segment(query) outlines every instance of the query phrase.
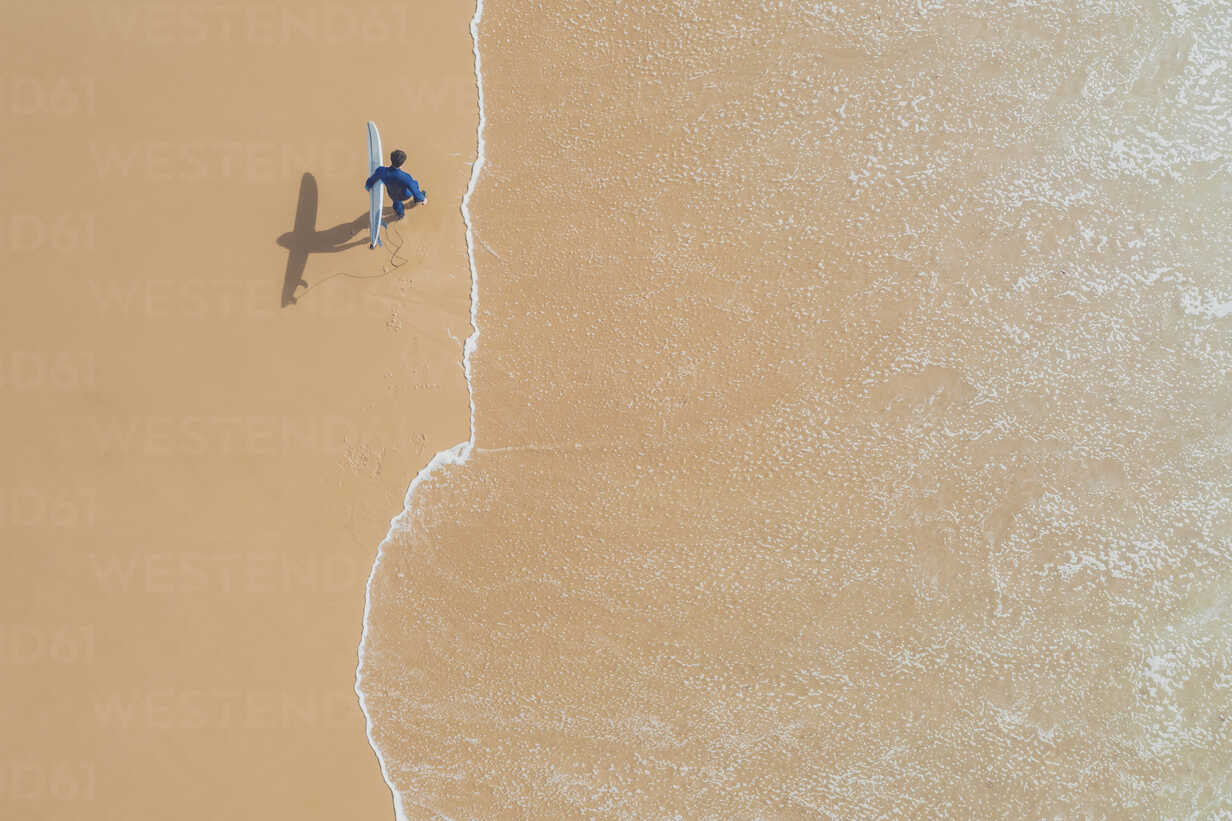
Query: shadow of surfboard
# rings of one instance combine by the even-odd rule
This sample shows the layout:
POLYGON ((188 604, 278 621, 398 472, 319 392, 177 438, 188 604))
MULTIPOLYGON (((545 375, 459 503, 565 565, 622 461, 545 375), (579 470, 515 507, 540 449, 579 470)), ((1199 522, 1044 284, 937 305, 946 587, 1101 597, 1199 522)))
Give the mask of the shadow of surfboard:
POLYGON ((293 229, 277 238, 276 243, 289 251, 281 297, 281 306, 286 307, 296 303, 296 290, 309 284, 302 279, 310 254, 334 253, 367 244, 367 238, 349 241, 357 234, 368 229, 368 212, 366 211, 354 220, 318 231, 316 225, 319 198, 317 181, 312 174, 305 172, 301 179, 293 229))

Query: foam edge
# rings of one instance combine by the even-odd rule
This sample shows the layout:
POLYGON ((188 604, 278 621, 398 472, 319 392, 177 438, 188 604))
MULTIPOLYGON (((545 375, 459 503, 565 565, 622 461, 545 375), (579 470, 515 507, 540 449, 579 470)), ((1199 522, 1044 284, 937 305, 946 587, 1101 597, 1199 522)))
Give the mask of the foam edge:
POLYGON ((476 7, 469 26, 473 48, 478 105, 477 150, 468 185, 460 207, 465 226, 467 256, 471 279, 470 304, 471 333, 463 344, 462 365, 467 388, 469 409, 469 436, 466 441, 437 453, 411 482, 404 498, 403 510, 391 520, 389 531, 380 544, 365 587, 363 625, 359 645, 354 687, 365 721, 368 741, 377 758, 382 776, 391 792, 397 821, 409 821, 402 797, 392 782, 386 762, 373 737, 373 721, 362 688, 365 651, 370 623, 372 585, 386 549, 397 532, 404 526, 416 489, 430 478, 435 471, 446 466, 464 464, 473 452, 476 440, 475 411, 471 358, 476 348, 479 335, 478 318, 478 280, 475 259, 475 238, 469 204, 485 161, 484 125, 485 115, 482 68, 478 29, 483 13, 483 0, 476 0, 476 7))

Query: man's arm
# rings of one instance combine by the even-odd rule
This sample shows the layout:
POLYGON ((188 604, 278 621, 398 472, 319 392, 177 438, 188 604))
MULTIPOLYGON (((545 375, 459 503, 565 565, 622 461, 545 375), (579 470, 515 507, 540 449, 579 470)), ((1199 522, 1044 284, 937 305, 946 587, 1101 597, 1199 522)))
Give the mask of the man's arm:
POLYGON ((367 180, 365 183, 365 189, 369 190, 381 176, 382 168, 378 168, 367 180))
POLYGON ((412 195, 416 202, 421 203, 426 200, 426 193, 421 190, 417 181, 408 175, 407 177, 409 181, 407 188, 412 195))
POLYGON ((396 173, 399 180, 417 203, 423 203, 426 199, 426 193, 421 190, 418 183, 413 177, 399 169, 396 173))

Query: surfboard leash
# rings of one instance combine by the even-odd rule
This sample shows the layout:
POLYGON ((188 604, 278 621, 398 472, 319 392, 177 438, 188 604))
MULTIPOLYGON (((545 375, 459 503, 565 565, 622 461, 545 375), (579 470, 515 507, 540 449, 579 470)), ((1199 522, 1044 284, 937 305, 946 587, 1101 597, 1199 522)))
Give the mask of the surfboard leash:
POLYGON ((398 243, 390 253, 390 263, 393 267, 389 270, 395 270, 408 262, 409 259, 402 257, 399 252, 405 243, 400 232, 395 226, 385 224, 386 235, 393 234, 397 237, 398 243))
POLYGON ((337 277, 344 277, 356 279, 369 279, 384 278, 410 261, 399 253, 405 242, 400 232, 394 226, 384 225, 387 237, 392 233, 397 238, 397 245, 392 247, 390 251, 389 264, 381 273, 367 274, 341 271, 332 273, 312 285, 306 287, 296 300, 301 299, 311 291, 322 286, 326 282, 337 277))

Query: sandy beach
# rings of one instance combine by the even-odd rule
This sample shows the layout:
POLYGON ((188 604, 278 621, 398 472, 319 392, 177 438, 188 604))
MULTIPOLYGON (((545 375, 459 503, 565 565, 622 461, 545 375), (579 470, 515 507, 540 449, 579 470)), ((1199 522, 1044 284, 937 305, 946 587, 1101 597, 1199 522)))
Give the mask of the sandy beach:
POLYGON ((468 8, 454 4, 336 3, 187 4, 4 3, 0 53, 3 203, 0 244, 6 291, 0 310, 0 389, 4 411, 0 489, 0 649, 4 696, 0 716, 0 815, 16 819, 389 818, 392 811, 353 691, 364 587, 373 556, 411 478, 435 451, 467 437, 466 397, 458 342, 469 333, 469 277, 459 208, 475 151, 477 113, 468 8), (367 248, 365 121, 378 122, 387 147, 407 150, 407 168, 429 192, 379 251, 367 248))
POLYGON ((1232 473, 1232 335, 1228 0, 939 4, 541 1, 534 3, 74 3, 4 4, 0 41, 0 256, 7 288, 0 305, 0 685, 0 817, 21 819, 818 818, 1199 818, 1232 816, 1232 473), (429 195, 368 249, 365 123, 372 119, 429 195))

